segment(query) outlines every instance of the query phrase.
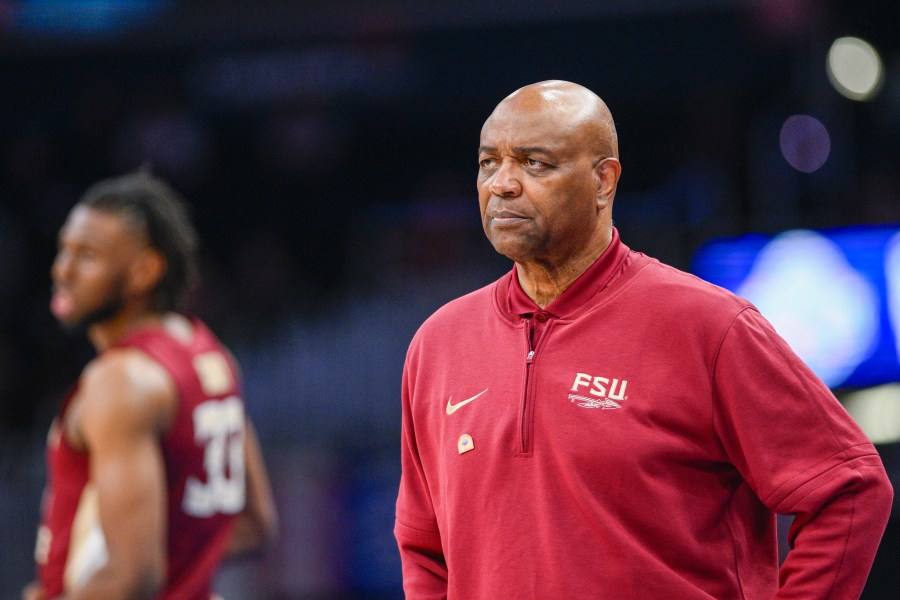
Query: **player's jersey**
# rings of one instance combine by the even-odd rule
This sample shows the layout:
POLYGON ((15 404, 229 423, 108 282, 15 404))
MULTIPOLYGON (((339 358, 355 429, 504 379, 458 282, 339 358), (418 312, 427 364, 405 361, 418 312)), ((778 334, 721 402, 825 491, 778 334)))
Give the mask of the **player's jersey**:
MULTIPOLYGON (((161 598, 167 600, 209 600, 210 581, 227 548, 236 514, 243 509, 245 500, 244 455, 244 410, 237 371, 230 355, 204 324, 194 318, 194 339, 187 346, 159 328, 142 329, 128 336, 115 346, 140 349, 165 367, 178 387, 179 406, 170 430, 160 441, 164 456, 168 494, 167 579, 161 598)), ((47 454, 49 475, 36 551, 40 578, 49 599, 78 587, 105 563, 107 556, 104 536, 99 524, 96 493, 89 481, 89 454, 75 449, 66 442, 61 425, 70 401, 77 389, 77 383, 66 400, 50 431, 47 454)))

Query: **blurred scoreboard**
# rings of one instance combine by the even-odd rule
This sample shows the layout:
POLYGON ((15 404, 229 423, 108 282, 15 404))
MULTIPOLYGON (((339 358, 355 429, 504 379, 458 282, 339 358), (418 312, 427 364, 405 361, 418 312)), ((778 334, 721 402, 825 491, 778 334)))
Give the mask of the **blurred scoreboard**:
POLYGON ((699 249, 692 262, 691 271, 703 279, 730 290, 752 302, 799 355, 830 388, 860 388, 900 381, 900 226, 873 226, 823 230, 794 230, 771 236, 754 235, 710 241, 699 249))

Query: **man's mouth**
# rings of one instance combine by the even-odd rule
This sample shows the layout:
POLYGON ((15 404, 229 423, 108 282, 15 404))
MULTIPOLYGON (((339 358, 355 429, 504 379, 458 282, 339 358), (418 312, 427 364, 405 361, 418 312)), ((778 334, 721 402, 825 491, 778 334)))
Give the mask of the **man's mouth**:
POLYGON ((502 209, 501 211, 497 211, 491 214, 491 222, 495 225, 499 226, 508 225, 513 225, 527 219, 527 217, 519 213, 502 209))
POLYGON ((74 301, 71 294, 64 290, 56 289, 53 293, 50 303, 50 309, 52 314, 59 319, 64 319, 69 317, 72 313, 74 309, 74 301))

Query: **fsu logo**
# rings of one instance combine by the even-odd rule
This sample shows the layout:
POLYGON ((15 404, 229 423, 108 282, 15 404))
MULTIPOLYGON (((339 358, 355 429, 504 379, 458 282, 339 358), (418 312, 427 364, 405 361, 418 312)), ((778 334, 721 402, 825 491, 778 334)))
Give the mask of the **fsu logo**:
POLYGON ((579 407, 586 408, 600 408, 604 410, 612 410, 622 408, 620 402, 627 399, 626 392, 627 380, 595 376, 584 373, 577 373, 569 397, 570 402, 577 402, 579 407))

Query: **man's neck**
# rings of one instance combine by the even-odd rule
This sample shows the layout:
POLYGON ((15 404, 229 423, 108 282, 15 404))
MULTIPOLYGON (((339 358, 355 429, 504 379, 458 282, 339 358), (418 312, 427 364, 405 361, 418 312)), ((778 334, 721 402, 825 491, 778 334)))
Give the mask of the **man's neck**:
POLYGON ((111 318, 93 325, 87 330, 88 337, 95 349, 100 352, 110 347, 132 332, 140 328, 153 325, 159 325, 163 322, 164 314, 144 308, 134 309, 125 308, 111 318))
POLYGON ((519 283, 526 295, 534 301, 540 308, 545 308, 562 294, 603 254, 610 244, 611 238, 603 244, 587 250, 564 261, 560 264, 554 264, 538 261, 516 262, 519 283))

